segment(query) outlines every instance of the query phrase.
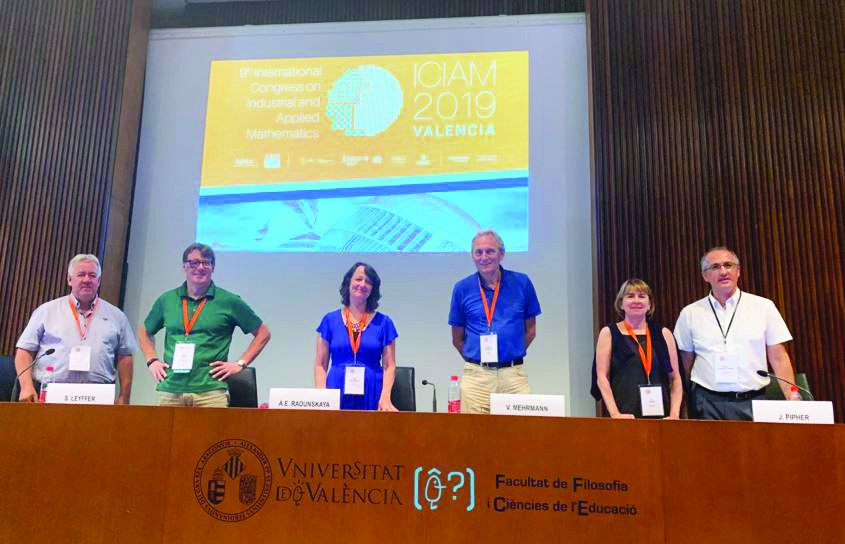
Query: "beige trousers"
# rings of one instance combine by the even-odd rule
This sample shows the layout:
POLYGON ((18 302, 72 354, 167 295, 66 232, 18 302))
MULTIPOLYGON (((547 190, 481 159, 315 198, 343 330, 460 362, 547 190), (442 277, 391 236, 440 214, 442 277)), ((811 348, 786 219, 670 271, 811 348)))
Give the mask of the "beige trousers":
POLYGON ((517 394, 530 394, 530 388, 524 366, 520 365, 498 369, 494 368, 488 368, 472 363, 465 363, 463 370, 463 378, 461 382, 461 413, 490 414, 490 393, 517 394))
POLYGON ((229 406, 229 394, 228 390, 222 389, 218 389, 199 393, 180 393, 158 392, 158 406, 175 406, 225 408, 229 406))

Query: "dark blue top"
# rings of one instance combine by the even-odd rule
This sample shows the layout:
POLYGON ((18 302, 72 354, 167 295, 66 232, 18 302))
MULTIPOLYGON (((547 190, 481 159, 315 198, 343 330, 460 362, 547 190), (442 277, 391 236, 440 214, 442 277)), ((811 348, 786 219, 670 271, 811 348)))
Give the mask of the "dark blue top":
POLYGON ((384 314, 376 313, 363 331, 357 358, 357 364, 365 367, 365 383, 363 395, 346 395, 344 389, 346 367, 354 364, 352 350, 347 329, 342 319, 342 310, 338 309, 325 315, 316 330, 328 344, 331 364, 327 377, 327 389, 341 389, 341 409, 368 410, 377 410, 383 382, 383 372, 381 361, 383 349, 397 338, 398 334, 391 319, 384 314))
MULTIPOLYGON (((526 353, 524 321, 540 315, 541 311, 534 287, 527 275, 501 268, 501 286, 492 321, 492 332, 497 334, 499 362, 505 362, 524 357, 526 353)), ((464 327, 465 331, 463 347, 463 354, 465 358, 476 362, 480 360, 480 335, 488 333, 487 321, 479 288, 479 281, 484 288, 489 306, 493 302, 494 290, 485 286, 477 272, 457 282, 453 289, 449 320, 449 325, 464 327)))

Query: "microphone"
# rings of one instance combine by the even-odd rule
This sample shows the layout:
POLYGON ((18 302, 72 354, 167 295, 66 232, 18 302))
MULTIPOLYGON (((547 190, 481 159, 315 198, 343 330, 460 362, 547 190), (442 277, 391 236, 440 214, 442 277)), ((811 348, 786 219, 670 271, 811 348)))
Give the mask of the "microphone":
POLYGON ((54 348, 50 348, 40 355, 35 358, 31 364, 27 366, 24 370, 17 374, 16 379, 17 381, 20 377, 20 376, 32 368, 42 357, 53 354, 56 350, 54 348))
POLYGON ((421 381, 422 385, 431 385, 433 389, 432 410, 432 411, 436 413, 437 411, 436 391, 436 387, 434 383, 424 379, 424 380, 421 381))
POLYGON ((778 380, 786 383, 794 387, 807 394, 812 402, 815 400, 812 394, 809 390, 802 387, 785 379, 779 377, 773 373, 763 370, 758 370, 757 374, 763 377, 767 376, 778 380))

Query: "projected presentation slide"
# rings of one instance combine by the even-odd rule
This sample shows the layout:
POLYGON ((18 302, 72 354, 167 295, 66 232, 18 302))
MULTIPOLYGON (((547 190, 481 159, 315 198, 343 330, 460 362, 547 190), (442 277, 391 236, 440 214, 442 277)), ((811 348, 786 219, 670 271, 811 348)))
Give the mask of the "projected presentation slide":
POLYGON ((471 238, 481 228, 496 228, 508 242, 507 251, 528 250, 529 143, 528 138, 528 51, 479 53, 214 61, 211 65, 196 237, 219 250, 285 252, 468 252, 471 238))

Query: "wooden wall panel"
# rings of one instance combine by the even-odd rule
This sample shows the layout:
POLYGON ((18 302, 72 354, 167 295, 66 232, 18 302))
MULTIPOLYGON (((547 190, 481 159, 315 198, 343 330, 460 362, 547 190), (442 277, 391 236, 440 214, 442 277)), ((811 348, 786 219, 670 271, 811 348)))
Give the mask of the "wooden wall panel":
POLYGON ((839 422, 845 411, 845 264, 845 199, 845 3, 821 0, 800 2, 780 1, 655 0, 650 2, 589 0, 587 8, 591 69, 593 165, 595 201, 597 327, 614 319, 611 303, 622 280, 640 276, 656 290, 657 318, 671 327, 683 306, 708 293, 699 272, 698 259, 709 246, 726 245, 735 249, 742 262, 740 287, 775 300, 796 340, 787 345, 797 371, 806 373, 816 398, 833 401, 839 422))
POLYGON ((32 310, 43 302, 67 292, 66 267, 70 257, 81 252, 98 254, 105 271, 100 294, 117 304, 129 221, 109 227, 110 202, 123 202, 127 218, 131 194, 151 0, 15 0, 4 3, 0 15, 0 131, 0 278, 5 300, 0 310, 0 353, 9 355, 32 310))
POLYGON ((435 18, 584 12, 584 0, 422 0, 408 1, 386 0, 327 0, 316 2, 309 0, 287 0, 283 1, 188 3, 184 10, 169 13, 162 11, 153 20, 153 27, 188 27, 233 26, 249 24, 286 24, 435 18))

